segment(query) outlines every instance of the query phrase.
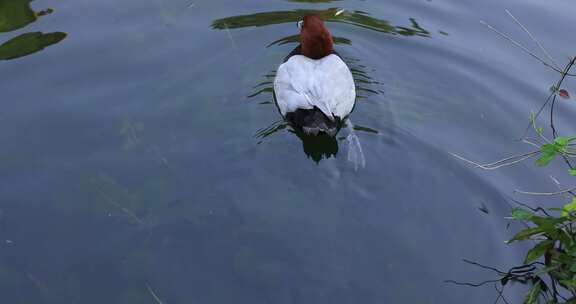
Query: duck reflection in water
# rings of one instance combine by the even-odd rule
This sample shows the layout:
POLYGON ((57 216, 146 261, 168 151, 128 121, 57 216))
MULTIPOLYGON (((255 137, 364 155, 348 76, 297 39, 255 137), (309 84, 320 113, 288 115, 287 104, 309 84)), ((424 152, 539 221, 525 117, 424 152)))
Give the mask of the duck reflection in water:
POLYGON ((256 137, 262 139, 262 140, 269 136, 273 135, 280 131, 287 129, 294 134, 302 141, 303 151, 308 157, 317 163, 324 159, 336 156, 339 150, 338 139, 333 136, 325 134, 312 135, 306 134, 300 130, 292 128, 288 122, 284 120, 280 120, 275 122, 269 126, 260 130, 256 133, 256 137))

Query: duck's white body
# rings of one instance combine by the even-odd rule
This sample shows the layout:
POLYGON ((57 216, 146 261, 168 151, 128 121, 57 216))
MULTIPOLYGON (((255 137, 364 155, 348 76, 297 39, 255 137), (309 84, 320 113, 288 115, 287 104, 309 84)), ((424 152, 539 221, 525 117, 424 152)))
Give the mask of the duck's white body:
POLYGON ((332 121, 337 117, 343 120, 353 109, 356 97, 355 86, 351 71, 340 57, 333 53, 323 58, 315 60, 302 55, 294 55, 279 67, 274 83, 277 104, 283 116, 298 109, 312 109, 316 107, 332 121))

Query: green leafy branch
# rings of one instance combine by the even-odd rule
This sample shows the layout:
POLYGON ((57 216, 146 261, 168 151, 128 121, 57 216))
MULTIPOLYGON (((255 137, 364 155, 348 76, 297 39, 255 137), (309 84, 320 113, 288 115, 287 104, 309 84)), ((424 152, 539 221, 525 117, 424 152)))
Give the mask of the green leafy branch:
MULTIPOLYGON (((541 260, 544 262, 539 262, 540 267, 534 272, 527 275, 532 282, 533 286, 527 297, 526 303, 537 303, 539 297, 547 298, 547 303, 557 303, 561 294, 558 290, 558 285, 572 295, 572 302, 576 297, 576 236, 575 232, 576 208, 576 197, 571 202, 560 208, 551 208, 547 211, 560 213, 557 217, 540 208, 537 212, 523 208, 515 208, 512 212, 512 219, 529 223, 528 227, 520 231, 510 239, 508 243, 520 241, 534 241, 535 245, 527 253, 524 260, 525 265, 541 260), (553 286, 550 288, 546 282, 544 276, 548 276, 547 281, 553 286)), ((569 299, 563 298, 568 303, 569 299)), ((503 287, 506 282, 502 281, 503 287)))
MULTIPOLYGON (((526 254, 522 265, 511 268, 506 272, 470 261, 464 261, 496 272, 501 277, 497 280, 490 280, 477 284, 450 282, 475 287, 494 282, 498 294, 497 303, 501 300, 508 304, 503 295, 504 288, 510 282, 518 282, 532 285, 523 303, 536 304, 542 299, 547 303, 576 303, 576 186, 554 192, 532 192, 515 190, 516 193, 538 196, 548 196, 571 195, 571 200, 559 208, 532 208, 521 203, 524 207, 514 208, 510 219, 524 222, 527 227, 514 235, 507 243, 520 242, 534 242, 533 246, 526 254)), ((522 138, 523 142, 535 148, 527 153, 509 156, 494 162, 481 164, 455 154, 451 154, 457 158, 484 170, 493 170, 513 165, 535 157, 536 166, 546 166, 558 158, 562 159, 567 166, 569 175, 576 176, 576 170, 572 162, 576 156, 576 136, 560 136, 554 122, 555 106, 558 99, 570 99, 570 93, 561 87, 565 80, 576 75, 569 73, 576 63, 576 57, 571 58, 563 68, 559 67, 551 56, 518 19, 508 11, 505 12, 522 28, 538 46, 547 59, 542 58, 505 34, 483 22, 487 27, 548 67, 560 74, 560 79, 551 87, 549 96, 537 112, 530 115, 530 121, 522 138), (547 107, 549 107, 549 131, 537 125, 537 120, 547 107), (528 138, 528 132, 532 129, 536 138, 528 138)), ((553 179, 559 187, 559 182, 553 179)))

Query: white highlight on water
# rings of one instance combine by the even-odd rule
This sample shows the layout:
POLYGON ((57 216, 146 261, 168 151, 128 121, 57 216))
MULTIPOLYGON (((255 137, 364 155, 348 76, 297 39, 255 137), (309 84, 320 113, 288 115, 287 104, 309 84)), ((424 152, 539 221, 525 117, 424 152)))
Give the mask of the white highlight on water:
POLYGON ((361 144, 358 137, 355 132, 353 127, 353 123, 348 119, 347 123, 346 123, 349 134, 346 138, 348 145, 348 149, 347 160, 353 164, 356 171, 359 168, 365 168, 366 164, 365 156, 364 155, 361 144))

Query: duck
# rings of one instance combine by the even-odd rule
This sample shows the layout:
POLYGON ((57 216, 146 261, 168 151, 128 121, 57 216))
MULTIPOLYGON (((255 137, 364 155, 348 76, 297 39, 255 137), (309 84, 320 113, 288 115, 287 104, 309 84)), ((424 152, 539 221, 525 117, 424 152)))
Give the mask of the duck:
POLYGON ((279 67, 274 80, 274 94, 277 107, 284 118, 296 131, 301 131, 306 135, 314 136, 323 134, 333 137, 337 134, 343 123, 353 110, 356 99, 356 91, 353 76, 348 66, 334 49, 334 43, 332 35, 320 15, 310 14, 305 16, 297 24, 300 31, 300 44, 287 56, 279 67))

